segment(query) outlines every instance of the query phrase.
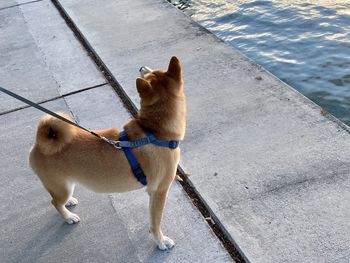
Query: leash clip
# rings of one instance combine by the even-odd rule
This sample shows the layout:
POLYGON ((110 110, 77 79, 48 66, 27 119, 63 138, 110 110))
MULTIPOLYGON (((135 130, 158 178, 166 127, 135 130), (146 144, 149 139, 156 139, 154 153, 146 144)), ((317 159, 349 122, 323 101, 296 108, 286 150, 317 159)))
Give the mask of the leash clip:
POLYGON ((120 145, 120 141, 117 141, 111 140, 103 136, 99 135, 100 139, 101 139, 111 145, 115 148, 119 150, 123 149, 122 148, 120 145))
POLYGON ((120 141, 110 141, 109 143, 115 148, 119 150, 123 149, 122 148, 120 145, 120 141))

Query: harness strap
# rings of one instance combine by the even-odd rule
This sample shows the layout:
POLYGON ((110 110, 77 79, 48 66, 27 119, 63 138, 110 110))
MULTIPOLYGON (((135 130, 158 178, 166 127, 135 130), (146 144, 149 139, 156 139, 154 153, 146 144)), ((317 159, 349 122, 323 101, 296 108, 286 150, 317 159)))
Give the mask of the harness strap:
MULTIPOLYGON (((137 160, 132 151, 132 148, 130 147, 123 147, 119 145, 122 149, 127 159, 136 178, 142 185, 147 185, 147 182, 146 177, 143 172, 137 160)), ((126 135, 125 131, 122 131, 119 136, 119 139, 120 143, 125 142, 129 142, 127 134, 126 135)))
POLYGON ((143 129, 146 133, 146 137, 133 141, 129 141, 128 137, 125 131, 122 131, 119 135, 119 140, 116 145, 121 149, 122 149, 124 153, 137 180, 143 185, 147 185, 147 180, 137 160, 132 151, 133 148, 137 148, 149 144, 154 144, 158 146, 173 149, 177 148, 179 145, 179 141, 175 140, 166 141, 164 140, 158 140, 154 134, 149 130, 143 127, 143 129))
POLYGON ((164 140, 158 140, 154 134, 148 130, 144 128, 143 128, 147 136, 150 140, 151 143, 161 147, 164 147, 172 149, 176 149, 179 145, 180 141, 178 140, 168 140, 170 141, 164 140))
POLYGON ((136 148, 149 144, 154 144, 158 146, 172 149, 176 149, 179 145, 179 141, 177 140, 158 140, 154 134, 150 131, 147 129, 143 127, 143 129, 146 133, 146 137, 133 141, 124 141, 120 140, 120 141, 117 145, 122 148, 136 148))

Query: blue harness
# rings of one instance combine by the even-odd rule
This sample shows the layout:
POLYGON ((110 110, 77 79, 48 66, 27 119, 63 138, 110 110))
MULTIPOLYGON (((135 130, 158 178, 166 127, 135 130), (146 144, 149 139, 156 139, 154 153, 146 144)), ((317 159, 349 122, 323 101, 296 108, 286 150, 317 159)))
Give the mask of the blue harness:
POLYGON ((127 134, 123 131, 120 133, 119 138, 118 145, 117 143, 118 148, 122 149, 126 157, 137 180, 143 185, 147 185, 146 177, 143 172, 135 156, 132 151, 133 148, 137 148, 149 144, 153 144, 158 146, 172 149, 176 149, 179 145, 179 140, 172 140, 168 141, 164 140, 158 140, 153 133, 148 130, 144 129, 145 133, 146 133, 146 137, 133 141, 129 141, 127 134))

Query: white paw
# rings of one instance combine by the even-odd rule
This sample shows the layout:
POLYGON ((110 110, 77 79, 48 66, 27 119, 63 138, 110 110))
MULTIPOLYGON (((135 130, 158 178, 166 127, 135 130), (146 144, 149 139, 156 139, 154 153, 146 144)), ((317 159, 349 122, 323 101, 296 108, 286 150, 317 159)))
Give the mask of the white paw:
POLYGON ((80 220, 79 216, 77 214, 71 213, 65 218, 65 221, 69 224, 75 224, 79 222, 80 220))
POLYGON ((175 242, 173 240, 166 236, 165 237, 164 235, 163 240, 162 240, 156 243, 158 243, 158 248, 161 250, 166 250, 172 248, 175 244, 175 242))
POLYGON ((74 206, 78 204, 78 200, 76 198, 72 197, 70 197, 70 198, 67 202, 65 206, 68 207, 74 206))

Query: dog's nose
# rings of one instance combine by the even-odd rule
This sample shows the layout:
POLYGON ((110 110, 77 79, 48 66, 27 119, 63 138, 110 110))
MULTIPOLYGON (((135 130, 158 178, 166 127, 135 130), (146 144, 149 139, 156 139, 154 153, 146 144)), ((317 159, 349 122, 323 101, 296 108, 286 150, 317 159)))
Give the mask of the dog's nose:
POLYGON ((139 71, 141 75, 141 77, 144 77, 147 73, 151 73, 153 70, 145 66, 142 66, 139 70, 139 71))

